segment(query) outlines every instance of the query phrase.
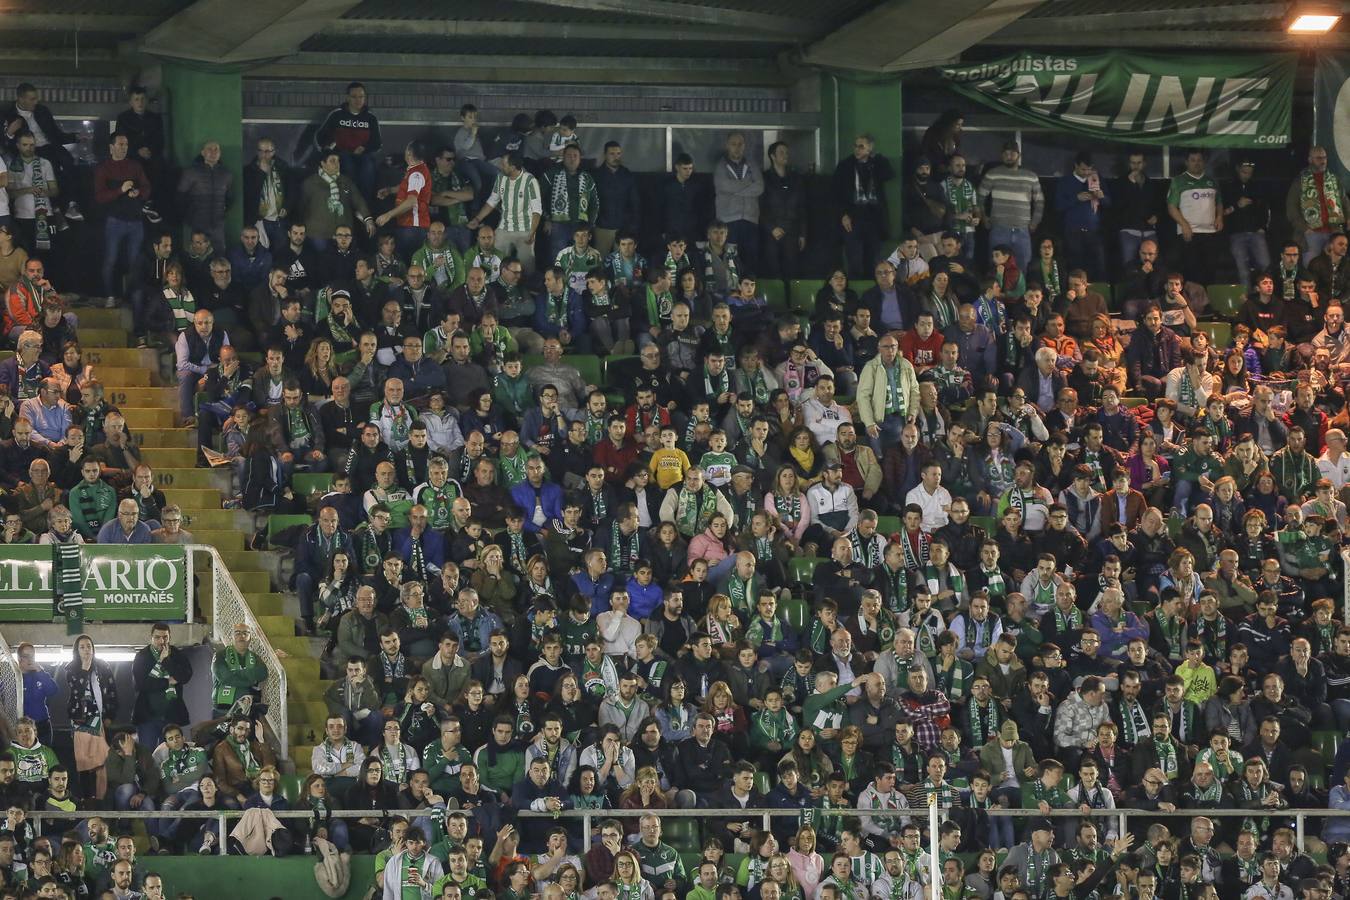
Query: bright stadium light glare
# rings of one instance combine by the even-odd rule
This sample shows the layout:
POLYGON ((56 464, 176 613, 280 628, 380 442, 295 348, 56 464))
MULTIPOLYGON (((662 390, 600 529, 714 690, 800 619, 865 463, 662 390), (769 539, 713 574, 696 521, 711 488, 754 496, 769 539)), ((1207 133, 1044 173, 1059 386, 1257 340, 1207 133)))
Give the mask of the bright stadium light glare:
POLYGON ((1301 0, 1290 5, 1287 30, 1291 34, 1316 35, 1328 33, 1338 24, 1343 12, 1341 3, 1324 0, 1301 0))
POLYGON ((1292 34, 1325 34, 1335 27, 1340 19, 1340 15, 1312 14, 1297 14, 1288 27, 1288 32, 1292 34))

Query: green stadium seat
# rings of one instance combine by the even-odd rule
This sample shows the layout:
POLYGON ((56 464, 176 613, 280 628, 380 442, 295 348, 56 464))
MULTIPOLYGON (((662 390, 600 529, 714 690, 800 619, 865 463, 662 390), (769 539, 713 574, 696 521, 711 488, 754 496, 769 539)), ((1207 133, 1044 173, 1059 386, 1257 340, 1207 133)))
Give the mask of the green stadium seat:
POLYGON ((1114 298, 1114 286, 1110 281, 1089 282, 1089 290, 1101 294, 1109 307, 1113 304, 1114 298))
POLYGON ((1318 731, 1313 733, 1312 740, 1312 745, 1324 759, 1330 760, 1335 758, 1339 747, 1340 733, 1336 731, 1318 731))
POLYGON ((664 841, 681 853, 699 853, 700 849, 699 843, 698 820, 694 818, 678 817, 662 818, 662 837, 664 841))
POLYGON ((1199 328, 1209 334, 1213 346, 1217 349, 1226 349, 1231 339, 1232 325, 1227 322, 1200 322, 1199 328))
POLYGON ((1134 408, 1145 405, 1150 401, 1145 397, 1126 397, 1122 399, 1122 403, 1128 408, 1134 408))
POLYGON ((603 359, 603 364, 604 376, 606 383, 612 381, 613 375, 611 372, 611 367, 616 367, 614 371, 618 371, 618 367, 621 363, 638 358, 634 355, 612 355, 603 359))
POLYGON ((583 354, 567 355, 566 361, 577 368, 586 384, 598 386, 604 384, 603 373, 603 362, 599 356, 583 354))
POLYGON ((782 603, 780 611, 790 627, 798 631, 804 630, 810 613, 808 604, 799 598, 792 597, 782 603))
POLYGON ((968 521, 973 525, 983 528, 989 535, 993 535, 996 529, 996 524, 995 517, 991 516, 970 516, 968 521))
POLYGON ((331 486, 333 477, 332 473, 297 473, 292 476, 292 490, 298 497, 309 497, 312 493, 321 495, 327 492, 331 486))
POLYGON ((283 797, 292 804, 296 804, 301 798, 301 793, 303 789, 304 776, 297 774, 282 774, 280 778, 280 783, 279 787, 283 797))
POLYGON ((902 530, 903 526, 903 521, 901 517, 897 516, 878 516, 877 527, 878 532, 887 537, 902 530))
POLYGON ((306 514, 273 514, 268 517, 268 528, 267 528, 269 544, 271 543, 275 535, 287 528, 299 525, 308 525, 313 524, 314 520, 313 516, 306 514))
POLYGON ((770 308, 776 312, 783 312, 788 310, 788 295, 786 283, 779 279, 764 279, 757 282, 758 289, 765 297, 770 308))
POLYGON ((767 794, 772 788, 772 783, 767 773, 763 771, 757 771, 755 774, 755 790, 762 794, 767 794))
POLYGON ((790 282, 789 298, 790 308, 794 311, 810 315, 815 309, 815 296, 824 285, 826 281, 818 279, 796 279, 790 282))
POLYGON ((810 582, 813 576, 816 566, 826 560, 815 557, 796 557, 790 560, 790 580, 796 584, 806 584, 810 582))
POLYGON ((1246 290, 1242 285, 1232 284, 1212 284, 1206 286, 1210 307, 1216 313, 1226 318, 1233 318, 1246 300, 1246 290))

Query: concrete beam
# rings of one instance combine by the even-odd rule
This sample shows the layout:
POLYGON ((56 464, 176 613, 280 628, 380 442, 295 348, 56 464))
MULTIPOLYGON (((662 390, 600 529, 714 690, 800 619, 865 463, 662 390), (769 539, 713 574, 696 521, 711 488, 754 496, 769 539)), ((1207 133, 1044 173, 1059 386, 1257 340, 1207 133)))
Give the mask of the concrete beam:
POLYGON ((725 30, 734 29, 748 29, 771 35, 801 39, 813 38, 823 30, 821 25, 815 22, 785 17, 774 14, 749 12, 666 0, 519 0, 521 2, 559 8, 635 15, 663 21, 706 26, 725 30))
POLYGON ((348 18, 327 23, 319 36, 348 37, 440 37, 450 40, 458 38, 509 38, 595 40, 630 40, 637 42, 704 40, 732 43, 773 43, 775 36, 747 30, 736 30, 707 26, 687 26, 590 23, 457 21, 447 20, 352 19, 348 18))
POLYGON ((1042 0, 947 0, 937 7, 924 6, 922 15, 916 15, 917 4, 908 0, 890 0, 882 5, 843 25, 808 48, 802 60, 805 64, 878 73, 888 73, 926 67, 953 60, 970 47, 1001 31, 1024 15, 1042 5, 1042 0), (880 33, 890 36, 885 42, 875 39, 880 33))
POLYGON ((162 21, 162 17, 139 15, 110 15, 94 14, 86 15, 23 13, 0 14, 0 33, 12 31, 78 31, 94 33, 139 34, 154 28, 162 21))
MULTIPOLYGON (((1123 30, 1095 32, 1057 32, 1051 27, 1037 43, 1049 47, 1109 48, 1114 47, 1153 47, 1161 49, 1207 49, 1238 48, 1248 50, 1281 50, 1292 51, 1342 49, 1350 48, 1350 34, 1334 33, 1321 36, 1294 36, 1281 31, 1234 31, 1197 29, 1143 30, 1123 30)), ((1026 38, 1000 34, 985 40, 985 44, 992 46, 1026 47, 1026 38)))
POLYGON ((1284 18, 1289 8, 1287 3, 1222 3, 1203 7, 1184 7, 1167 10, 1152 10, 1145 12, 1119 12, 1076 15, 1053 15, 1024 18, 1007 26, 997 36, 1039 41, 1048 33, 1108 32, 1116 29, 1127 30, 1143 27, 1154 30, 1174 27, 1195 29, 1235 22, 1269 21, 1284 18))
POLYGON ((142 41, 140 51, 151 55, 220 66, 239 65, 286 56, 296 51, 304 41, 357 5, 358 0, 198 0, 154 29, 142 41))
POLYGON ((569 83, 584 79, 605 82, 649 84, 727 84, 728 75, 738 84, 776 86, 791 82, 793 76, 767 61, 753 60, 657 57, 576 57, 369 53, 361 54, 302 51, 249 70, 250 77, 331 78, 334 71, 342 71, 346 77, 368 80, 415 78, 451 81, 474 80, 501 81, 530 81, 554 79, 569 83))

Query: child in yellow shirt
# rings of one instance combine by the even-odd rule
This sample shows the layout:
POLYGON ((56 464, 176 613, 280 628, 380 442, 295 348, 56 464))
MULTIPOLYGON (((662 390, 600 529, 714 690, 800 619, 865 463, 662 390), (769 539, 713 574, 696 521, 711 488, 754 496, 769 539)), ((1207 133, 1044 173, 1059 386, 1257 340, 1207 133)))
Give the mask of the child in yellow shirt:
POLYGON ((668 426, 661 429, 660 436, 661 448, 653 453, 649 466, 652 477, 662 491, 681 484, 691 464, 687 454, 676 446, 678 438, 676 430, 668 426))

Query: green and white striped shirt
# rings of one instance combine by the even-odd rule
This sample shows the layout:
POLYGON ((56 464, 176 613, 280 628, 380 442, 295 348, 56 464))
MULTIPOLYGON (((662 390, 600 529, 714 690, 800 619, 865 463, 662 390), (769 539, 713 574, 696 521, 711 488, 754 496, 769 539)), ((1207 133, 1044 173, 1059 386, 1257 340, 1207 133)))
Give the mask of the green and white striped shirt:
POLYGON ((501 173, 497 176, 492 192, 487 201, 488 205, 500 211, 501 215, 499 230, 511 232, 529 232, 532 227, 532 216, 542 214, 541 194, 538 182, 532 174, 522 171, 513 179, 501 173))

